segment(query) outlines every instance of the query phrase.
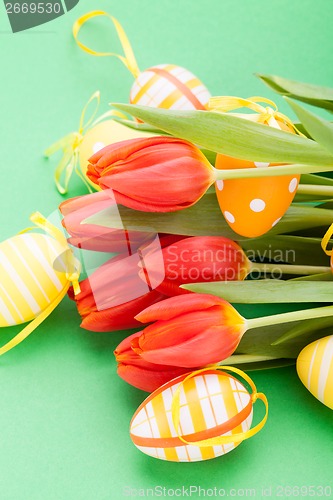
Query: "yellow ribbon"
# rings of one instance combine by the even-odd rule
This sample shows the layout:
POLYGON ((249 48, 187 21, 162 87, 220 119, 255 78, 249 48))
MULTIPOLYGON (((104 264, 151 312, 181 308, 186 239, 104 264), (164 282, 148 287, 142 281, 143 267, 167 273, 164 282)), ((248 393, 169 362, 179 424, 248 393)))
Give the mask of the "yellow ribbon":
MULTIPOLYGON (((11 340, 2 347, 0 349, 0 355, 2 355, 15 347, 19 344, 33 332, 53 311, 59 304, 66 295, 70 285, 72 284, 74 290, 74 294, 77 295, 80 291, 79 278, 81 264, 74 256, 68 245, 65 235, 38 212, 36 212, 31 215, 30 220, 38 227, 42 229, 49 234, 61 244, 68 248, 68 253, 66 254, 68 267, 68 272, 66 272, 66 277, 68 282, 62 291, 58 295, 45 309, 11 340)), ((21 231, 19 234, 22 234, 31 230, 35 229, 35 227, 30 227, 21 231)))
POLYGON ((327 231, 324 236, 321 242, 321 246, 323 250, 328 256, 332 256, 333 252, 333 249, 329 250, 327 250, 327 247, 333 234, 333 224, 332 224, 327 231))
POLYGON ((255 96, 244 99, 239 97, 229 96, 217 96, 210 99, 208 105, 209 110, 220 112, 227 112, 243 108, 248 108, 259 114, 253 117, 249 114, 249 118, 259 123, 267 124, 275 128, 280 128, 277 122, 278 119, 290 127, 299 135, 304 136, 296 127, 294 123, 284 114, 278 111, 277 105, 272 101, 266 98, 255 96), (258 103, 264 103, 270 105, 265 107, 258 103))
POLYGON ((89 54, 96 56, 109 56, 118 58, 132 74, 135 79, 140 73, 131 45, 125 32, 118 20, 105 11, 97 10, 96 11, 92 11, 85 14, 75 21, 73 28, 73 35, 76 42, 81 49, 89 54), (115 28, 124 52, 124 56, 113 52, 99 52, 92 49, 80 42, 78 38, 79 31, 86 22, 93 18, 99 16, 105 16, 111 20, 115 28))
POLYGON ((236 367, 216 365, 218 366, 207 367, 190 373, 179 385, 176 390, 173 397, 171 410, 173 423, 179 439, 185 444, 203 447, 228 444, 229 443, 238 443, 253 436, 263 428, 268 418, 268 402, 266 396, 262 393, 257 393, 256 387, 253 381, 246 373, 236 367), (200 441, 187 441, 179 434, 180 418, 180 393, 181 389, 186 383, 186 381, 199 374, 212 370, 212 369, 216 370, 229 371, 235 373, 243 378, 250 386, 252 390, 251 399, 253 404, 254 402, 259 399, 264 403, 266 411, 264 416, 260 423, 247 431, 230 435, 216 437, 207 439, 200 441))
POLYGON ((95 120, 96 115, 100 104, 100 92, 96 91, 90 98, 83 108, 80 119, 78 131, 69 134, 50 146, 44 153, 45 157, 48 158, 58 151, 62 149, 63 155, 54 172, 54 178, 58 191, 63 194, 67 193, 69 182, 74 171, 86 186, 89 192, 93 192, 86 179, 78 167, 79 159, 79 148, 86 132, 105 119, 109 117, 113 117, 128 118, 124 114, 115 110, 111 110, 105 113, 95 120), (95 105, 90 117, 86 119, 87 109, 93 101, 95 105), (61 177, 64 177, 63 182, 61 177))

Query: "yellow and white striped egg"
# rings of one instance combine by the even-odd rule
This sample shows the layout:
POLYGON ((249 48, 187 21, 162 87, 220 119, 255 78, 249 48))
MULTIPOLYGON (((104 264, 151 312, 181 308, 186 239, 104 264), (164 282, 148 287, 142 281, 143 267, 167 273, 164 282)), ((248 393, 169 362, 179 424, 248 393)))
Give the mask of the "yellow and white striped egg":
MULTIPOLYGON (((182 437, 189 441, 200 441, 205 439, 245 432, 251 427, 253 412, 250 394, 242 384, 234 377, 226 373, 212 369, 201 374, 197 374, 187 380, 182 384, 180 392, 180 414, 179 427, 182 437)), ((130 432, 131 438, 136 447, 144 453, 153 457, 168 461, 185 462, 203 461, 223 455, 234 449, 239 443, 231 443, 222 445, 206 446, 201 447, 197 445, 186 444, 180 440, 173 423, 171 407, 173 397, 177 388, 187 375, 182 375, 165 384, 154 392, 142 403, 133 416, 130 426, 130 432)))
POLYGON ((208 102, 211 96, 208 90, 199 79, 186 69, 172 64, 161 64, 150 68, 140 73, 133 84, 130 93, 130 103, 140 105, 161 108, 179 110, 192 110, 196 109, 203 110, 207 109, 208 102))
POLYGON ((296 365, 299 378, 312 395, 325 405, 332 409, 333 409, 333 335, 318 340, 305 347, 298 356, 296 365))
POLYGON ((48 235, 36 233, 26 233, 9 238, 0 244, 0 327, 4 327, 24 323, 33 319, 51 303, 64 289, 68 284, 65 266, 61 260, 66 248, 57 241, 48 235), (56 259, 58 271, 53 266, 56 259))

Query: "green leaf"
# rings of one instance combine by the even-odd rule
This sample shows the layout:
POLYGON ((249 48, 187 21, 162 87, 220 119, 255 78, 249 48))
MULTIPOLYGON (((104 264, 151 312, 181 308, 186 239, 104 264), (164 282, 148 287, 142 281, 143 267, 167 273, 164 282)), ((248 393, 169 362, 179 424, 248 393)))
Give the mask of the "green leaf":
POLYGON ((298 278, 293 278, 293 281, 332 281, 333 279, 333 273, 331 272, 326 272, 328 273, 323 273, 305 276, 297 277, 298 278))
POLYGON ((304 108, 292 100, 286 97, 285 99, 297 115, 302 122, 304 126, 309 132, 314 139, 320 144, 331 154, 333 154, 333 124, 330 122, 321 118, 309 111, 304 108))
MULTIPOLYGON (((225 221, 220 209, 214 192, 209 192, 197 203, 191 207, 180 211, 167 213, 157 213, 136 211, 120 205, 108 208, 84 220, 83 224, 95 224, 112 228, 124 228, 140 231, 146 231, 187 235, 194 236, 223 236, 240 241, 248 239, 236 234, 225 221)), ((271 229, 267 236, 292 232, 315 227, 329 226, 333 219, 333 210, 326 210, 321 208, 297 206, 292 205, 279 223, 271 229)))
POLYGON ((269 232, 266 236, 258 238, 253 238, 241 241, 241 245, 250 260, 261 262, 269 262, 286 263, 300 265, 307 265, 315 263, 321 266, 329 266, 329 257, 322 251, 320 238, 310 238, 288 235, 272 235, 269 232))
POLYGON ((320 328, 331 327, 333 324, 332 318, 319 318, 321 319, 304 321, 296 325, 281 336, 272 343, 273 346, 278 345, 304 335, 309 332, 311 332, 316 328, 320 328))
POLYGON ((332 111, 333 111, 333 89, 331 88, 314 85, 286 79, 275 75, 269 75, 255 74, 259 78, 274 91, 282 95, 291 97, 300 101, 332 111))
POLYGON ((283 367, 290 366, 295 364, 295 358, 275 358, 270 360, 245 363, 240 364, 236 363, 232 365, 244 371, 250 371, 263 370, 283 367))
POLYGON ((255 280, 205 283, 199 283, 183 285, 182 288, 189 290, 193 292, 210 294, 218 296, 230 302, 235 303, 255 304, 262 303, 293 303, 316 302, 333 302, 333 283, 324 281, 315 282, 304 281, 302 282, 290 280, 285 281, 273 279, 255 280))
POLYGON ((322 185, 333 186, 333 179, 330 178, 312 174, 302 174, 301 177, 301 184, 320 185, 322 185))
POLYGON ((117 109, 127 112, 144 121, 173 135, 190 141, 208 150, 246 160, 285 163, 299 163, 317 166, 333 166, 333 156, 315 142, 306 138, 257 123, 238 117, 231 113, 226 113, 203 111, 189 111, 171 110, 122 104, 113 104, 117 109))
POLYGON ((113 119, 118 122, 127 127, 132 129, 141 131, 142 132, 146 132, 158 135, 169 135, 166 132, 153 126, 146 123, 142 123, 131 120, 127 120, 115 117, 113 119))
POLYGON ((235 353, 236 354, 252 354, 257 355, 272 356, 276 358, 296 358, 301 350, 310 343, 325 336, 332 334, 333 324, 331 317, 331 324, 321 321, 328 318, 314 319, 316 320, 301 321, 293 323, 257 328, 247 331, 244 335, 235 353), (296 327, 298 334, 292 338, 290 337, 288 341, 273 345, 282 335, 286 335, 295 331, 296 327))

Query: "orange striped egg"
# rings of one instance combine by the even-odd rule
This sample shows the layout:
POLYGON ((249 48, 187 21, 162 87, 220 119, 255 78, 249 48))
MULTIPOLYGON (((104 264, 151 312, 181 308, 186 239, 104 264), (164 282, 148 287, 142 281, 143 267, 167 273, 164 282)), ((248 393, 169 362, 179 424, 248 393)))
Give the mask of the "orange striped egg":
POLYGON ((65 265, 60 258, 66 249, 57 241, 48 235, 36 233, 27 233, 15 236, 6 240, 0 244, 0 327, 2 327, 24 323, 33 319, 51 303, 64 289, 68 284, 65 265), (57 259, 57 271, 52 265, 57 259))
MULTIPOLYGON (((249 393, 243 385, 234 377, 224 372, 212 369, 196 375, 188 379, 181 385, 180 394, 180 412, 179 427, 182 437, 187 441, 196 441, 244 432, 250 428, 252 421, 252 401, 249 393)), ((142 403, 133 416, 130 426, 130 432, 131 438, 136 447, 144 453, 153 457, 168 461, 187 462, 202 461, 223 455, 234 449, 239 443, 200 447, 199 445, 186 444, 180 439, 174 427, 171 410, 173 397, 177 389, 187 375, 182 375, 165 384, 154 392, 142 403)))
POLYGON ((192 110, 194 109, 205 110, 211 96, 208 90, 199 79, 186 69, 179 66, 168 64, 162 64, 150 68, 140 73, 133 84, 130 93, 130 103, 139 105, 169 109, 180 110, 192 110))
POLYGON ((333 335, 331 335, 311 343, 302 350, 297 359, 297 372, 300 379, 305 386, 311 393, 315 397, 324 404, 333 410, 333 335))

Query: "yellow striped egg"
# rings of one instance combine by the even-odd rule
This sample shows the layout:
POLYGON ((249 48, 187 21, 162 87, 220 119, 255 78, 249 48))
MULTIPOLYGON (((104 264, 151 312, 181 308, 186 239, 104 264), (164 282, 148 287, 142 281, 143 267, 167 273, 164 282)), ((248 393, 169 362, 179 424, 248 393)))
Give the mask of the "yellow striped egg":
POLYGON ((331 335, 311 343, 302 350, 297 359, 297 372, 300 379, 307 389, 322 403, 332 409, 333 409, 333 335, 331 335))
POLYGON ((27 233, 15 236, 6 240, 0 244, 0 327, 2 327, 24 323, 33 319, 53 301, 68 284, 65 271, 65 264, 62 264, 61 256, 67 248, 48 235, 36 233, 27 233), (57 258, 57 270, 53 268, 53 264, 57 258))
POLYGON ((208 90, 199 79, 186 69, 179 66, 168 64, 162 64, 150 68, 140 73, 133 84, 130 93, 130 103, 139 105, 169 109, 180 110, 192 110, 194 109, 205 110, 211 96, 208 90))
POLYGON ((245 432, 250 428, 252 421, 252 401, 249 393, 243 385, 234 377, 224 372, 212 369, 196 375, 184 381, 186 375, 182 375, 164 385, 155 391, 142 403, 133 416, 130 426, 130 432, 131 438, 136 447, 144 453, 153 457, 168 461, 185 462, 201 461, 217 457, 227 453, 235 448, 239 443, 232 443, 227 444, 201 447, 197 445, 187 444, 180 440, 173 423, 171 407, 174 394, 181 383, 180 402, 179 427, 182 437, 187 441, 200 441, 211 438, 245 432))

